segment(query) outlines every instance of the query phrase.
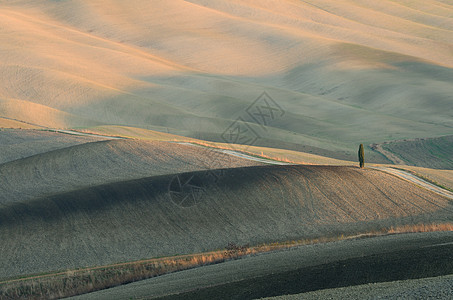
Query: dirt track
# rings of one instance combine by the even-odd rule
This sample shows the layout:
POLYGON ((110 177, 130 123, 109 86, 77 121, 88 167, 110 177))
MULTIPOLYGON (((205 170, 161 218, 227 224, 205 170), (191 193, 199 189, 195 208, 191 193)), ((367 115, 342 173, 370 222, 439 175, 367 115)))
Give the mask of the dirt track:
POLYGON ((453 200, 453 193, 447 190, 426 181, 417 176, 407 172, 393 168, 385 167, 373 167, 373 169, 381 170, 390 174, 397 176, 415 184, 427 189, 438 194, 453 200))
POLYGON ((123 139, 122 137, 108 136, 97 134, 86 133, 72 130, 56 130, 56 132, 57 132, 70 135, 82 136, 91 137, 95 137, 101 139, 101 138, 113 140, 116 139, 123 139))

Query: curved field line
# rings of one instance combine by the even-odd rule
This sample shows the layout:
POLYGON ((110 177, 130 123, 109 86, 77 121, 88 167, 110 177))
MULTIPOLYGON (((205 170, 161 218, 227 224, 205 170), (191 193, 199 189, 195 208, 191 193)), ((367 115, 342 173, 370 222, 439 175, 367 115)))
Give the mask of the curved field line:
POLYGON ((424 180, 417 176, 404 171, 388 167, 370 167, 376 170, 385 172, 392 175, 396 176, 406 181, 410 182, 447 198, 453 200, 453 193, 447 190, 433 184, 424 180))

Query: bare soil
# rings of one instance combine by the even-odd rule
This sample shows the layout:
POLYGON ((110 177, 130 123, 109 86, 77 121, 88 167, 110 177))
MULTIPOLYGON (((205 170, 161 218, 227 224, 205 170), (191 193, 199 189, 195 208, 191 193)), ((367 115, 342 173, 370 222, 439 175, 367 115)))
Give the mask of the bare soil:
MULTIPOLYGON (((4 143, 4 147, 9 149, 0 155, 5 160, 17 159, 0 165, 1 188, 0 199, 0 204, 10 203, 18 201, 26 201, 45 196, 103 184, 152 176, 210 169, 259 165, 263 164, 203 148, 199 148, 171 143, 152 141, 126 140, 106 140, 102 138, 77 136, 65 134, 45 133, 33 133, 15 136, 10 144, 4 143)), ((12 135, 3 135, 5 140, 12 135)))
POLYGON ((29 200, 8 202, 0 207, 0 236, 1 240, 0 277, 8 277, 26 274, 93 266, 170 255, 202 252, 224 248, 230 241, 240 245, 354 234, 400 225, 424 223, 443 223, 452 221, 453 204, 448 199, 393 176, 374 170, 364 170, 352 167, 302 166, 264 166, 226 169, 217 177, 204 171, 172 175, 164 175, 100 185, 29 200), (190 179, 191 184, 183 187, 178 195, 171 192, 178 181, 185 182, 190 179), (181 194, 188 202, 183 204, 181 194))
POLYGON ((102 140, 101 138, 94 136, 71 136, 64 134, 49 131, 37 130, 4 129, 3 129, 0 132, 0 165, 10 161, 16 160, 51 151, 76 145, 102 140))
MULTIPOLYGON (((399 282, 389 283, 393 281, 452 274, 453 270, 452 260, 453 232, 433 233, 402 234, 303 246, 285 251, 263 254, 225 263, 197 268, 125 285, 110 289, 76 297, 73 299, 120 299, 126 297, 136 299, 254 299, 280 295, 297 294, 287 299, 306 299, 317 299, 332 295, 334 299, 342 299, 357 288, 351 286, 365 283, 388 282, 382 285, 393 287, 394 292, 398 290, 399 282), (323 290, 336 287, 347 287, 343 289, 323 290), (310 291, 317 291, 312 293, 304 294, 310 291)), ((362 299, 370 299, 370 295, 378 297, 386 295, 386 291, 381 289, 373 293, 373 289, 377 285, 373 284, 360 292, 362 299)), ((439 293, 444 285, 440 285, 432 291, 439 293)), ((412 284, 413 288, 423 286, 419 283, 412 284)))

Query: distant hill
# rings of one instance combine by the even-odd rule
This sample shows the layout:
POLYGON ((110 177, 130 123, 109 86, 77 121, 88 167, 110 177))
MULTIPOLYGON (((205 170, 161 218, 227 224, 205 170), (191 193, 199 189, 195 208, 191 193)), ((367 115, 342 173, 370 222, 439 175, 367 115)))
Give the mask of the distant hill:
POLYGON ((435 138, 425 138, 409 140, 401 140, 384 143, 380 145, 386 153, 390 152, 390 157, 395 156, 401 165, 403 163, 408 165, 428 168, 453 170, 453 135, 446 136, 435 138))
MULTIPOLYGON (((453 7, 445 1, 420 0, 401 3, 393 1, 301 1, 279 0, 272 1, 202 0, 149 1, 141 0, 126 3, 118 0, 44 1, 13 0, 2 3, 0 10, 0 75, 0 116, 41 126, 62 128, 107 125, 120 125, 150 129, 220 142, 225 140, 225 133, 238 118, 243 118, 259 138, 253 144, 299 150, 355 161, 357 144, 381 143, 388 140, 434 137, 450 134, 453 123, 452 47, 451 40, 453 7), (274 100, 265 102, 257 98, 265 91, 274 100), (272 117, 269 109, 278 109, 272 117)), ((387 162, 379 154, 369 152, 368 161, 387 162)), ((21 122, 1 121, 7 126, 20 126, 21 122)))

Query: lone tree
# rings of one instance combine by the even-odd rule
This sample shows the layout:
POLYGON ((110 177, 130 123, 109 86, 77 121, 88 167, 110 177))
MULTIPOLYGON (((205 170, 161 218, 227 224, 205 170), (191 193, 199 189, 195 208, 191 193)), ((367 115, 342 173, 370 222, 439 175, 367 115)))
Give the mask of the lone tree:
POLYGON ((360 144, 358 154, 358 156, 360 164, 360 168, 364 168, 364 149, 363 144, 360 144))

